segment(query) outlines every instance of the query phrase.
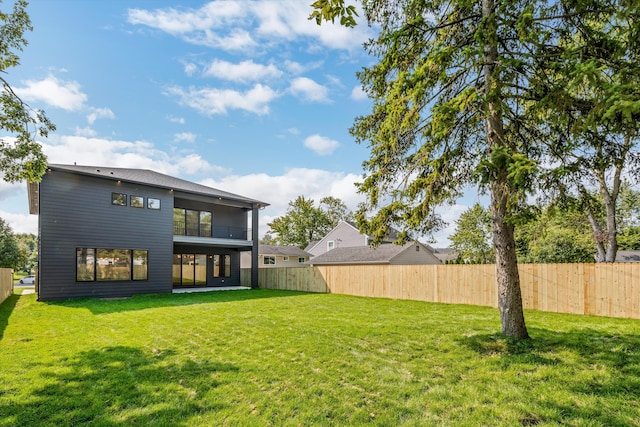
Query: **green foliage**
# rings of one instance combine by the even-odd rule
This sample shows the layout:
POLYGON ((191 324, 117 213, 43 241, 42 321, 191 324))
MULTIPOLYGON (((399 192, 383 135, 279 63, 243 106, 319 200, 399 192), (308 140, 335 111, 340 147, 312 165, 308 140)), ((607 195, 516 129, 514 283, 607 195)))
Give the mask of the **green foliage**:
POLYGON ((18 269, 24 262, 25 258, 25 254, 21 251, 11 228, 1 217, 0 219, 0 268, 5 268, 18 269))
POLYGON ((456 223, 456 228, 454 233, 449 237, 452 243, 452 247, 459 255, 458 260, 467 263, 481 263, 485 264, 495 262, 495 257, 492 240, 492 229, 490 211, 477 203, 472 207, 462 213, 456 223))
POLYGON ((37 235, 21 233, 14 236, 22 257, 22 262, 15 267, 17 270, 25 272, 28 274, 32 274, 37 265, 38 246, 37 245, 37 235))
MULTIPOLYGON (((47 167, 47 161, 40 144, 35 141, 35 136, 46 137, 50 131, 55 131, 55 125, 50 121, 42 110, 34 110, 17 96, 6 79, 0 76, 0 128, 8 132, 11 136, 0 140, 0 174, 3 180, 10 182, 25 180, 32 182, 39 182, 47 167)), ((27 2, 23 0, 18 0, 14 3, 12 13, 0 12, 0 73, 6 73, 7 69, 19 65, 19 56, 17 52, 22 51, 27 44, 24 33, 32 30, 31 22, 26 10, 27 2)))
POLYGON ((342 220, 353 220, 353 215, 339 198, 329 197, 322 198, 317 208, 313 199, 306 199, 302 196, 298 196, 295 200, 289 202, 289 207, 286 214, 273 220, 269 225, 270 229, 268 233, 271 244, 290 245, 306 248, 310 242, 321 239, 342 220))
POLYGON ((599 243, 599 261, 611 261, 615 258, 616 244, 616 210, 623 171, 632 176, 640 174, 640 53, 638 47, 640 2, 579 1, 567 4, 563 20, 568 26, 567 30, 559 33, 554 56, 539 60, 533 69, 532 90, 528 93, 533 101, 529 106, 530 119, 538 121, 541 132, 545 134, 550 147, 542 178, 543 188, 557 199, 570 198, 580 199, 584 209, 593 225, 593 232, 602 236, 599 243), (602 216, 591 209, 595 198, 604 207, 602 216))
POLYGON ((318 25, 323 21, 328 21, 335 22, 335 18, 340 17, 340 24, 347 27, 355 27, 356 25, 355 17, 358 16, 355 6, 351 5, 345 6, 343 0, 317 0, 311 4, 314 9, 309 18, 315 20, 318 25))
POLYGON ((585 214, 577 205, 566 205, 546 205, 538 216, 526 223, 521 225, 517 231, 516 238, 518 255, 521 262, 534 263, 577 263, 594 262, 595 245, 593 235, 585 214))

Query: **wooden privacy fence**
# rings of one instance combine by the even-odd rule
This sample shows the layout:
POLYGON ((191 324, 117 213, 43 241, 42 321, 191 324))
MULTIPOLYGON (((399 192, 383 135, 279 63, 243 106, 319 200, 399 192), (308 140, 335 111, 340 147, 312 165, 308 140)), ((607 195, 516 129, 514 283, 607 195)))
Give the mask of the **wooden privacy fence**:
MULTIPOLYGON (((464 304, 497 307, 497 291, 495 265, 341 265, 294 268, 269 268, 259 269, 259 284, 261 288, 333 293, 361 296, 416 300, 441 303, 464 304)), ((520 264, 519 269, 524 308, 542 311, 640 319, 640 263, 604 264, 520 264)), ((249 271, 243 269, 242 276, 243 284, 247 284, 250 276, 249 271)))
POLYGON ((13 270, 5 268, 0 268, 0 303, 4 302, 13 292, 13 270))

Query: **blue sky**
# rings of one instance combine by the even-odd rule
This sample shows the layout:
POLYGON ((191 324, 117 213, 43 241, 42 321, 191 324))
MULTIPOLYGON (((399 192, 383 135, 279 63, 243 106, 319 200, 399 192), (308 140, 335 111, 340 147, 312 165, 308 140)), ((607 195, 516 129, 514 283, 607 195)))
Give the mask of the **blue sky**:
MULTIPOLYGON (((341 198, 353 210, 362 199, 353 185, 362 175, 362 162, 368 158, 368 146, 356 144, 347 131, 356 116, 367 114, 370 106, 359 85, 355 72, 376 60, 365 53, 361 44, 375 31, 363 23, 353 30, 330 24, 319 26, 308 20, 311 1, 117 1, 31 0, 28 9, 35 30, 27 35, 29 44, 22 53, 20 66, 9 70, 5 77, 19 95, 33 107, 44 109, 57 127, 57 131, 41 142, 51 163, 58 163, 150 169, 271 203, 270 207, 261 212, 260 235, 268 230, 267 223, 285 212, 289 201, 300 195, 316 200, 329 195, 341 198)), ((9 222, 15 232, 37 232, 37 217, 28 215, 26 185, 0 183, 0 216, 9 222)), ((437 247, 446 245, 456 217, 475 200, 441 209, 450 227, 435 235, 437 247)), ((7 11, 11 1, 0 4, 7 11)))

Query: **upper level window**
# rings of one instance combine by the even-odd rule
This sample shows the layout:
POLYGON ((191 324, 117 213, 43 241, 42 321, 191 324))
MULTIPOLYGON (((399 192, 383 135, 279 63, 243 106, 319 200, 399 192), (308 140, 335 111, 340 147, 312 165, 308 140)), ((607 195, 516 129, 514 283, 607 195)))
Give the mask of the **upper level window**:
POLYGON ((126 194, 118 193, 112 193, 112 204, 115 205, 122 206, 126 206, 127 204, 127 196, 126 194))
POLYGON ((263 264, 268 265, 274 265, 276 264, 276 260, 275 256, 264 256, 263 263, 263 264))
POLYGON ((199 236, 199 211, 186 209, 188 210, 185 210, 186 214, 186 236, 199 236))
POLYGON ((133 207, 140 208, 144 208, 144 198, 145 197, 132 195, 131 197, 130 195, 130 206, 133 207))
POLYGON ((212 237, 212 226, 213 216, 212 212, 194 210, 179 208, 174 208, 173 223, 174 221, 174 235, 202 237, 212 237))
POLYGON ((212 213, 207 211, 200 211, 200 237, 211 237, 212 225, 212 213))
POLYGON ((160 200, 158 199, 152 198, 148 198, 147 201, 147 208, 149 209, 153 209, 157 210, 160 209, 160 200))
POLYGON ((328 241, 327 244, 327 250, 330 250, 334 248, 335 246, 335 241, 328 241))
POLYGON ((283 261, 289 261, 289 257, 287 256, 283 256, 283 261))

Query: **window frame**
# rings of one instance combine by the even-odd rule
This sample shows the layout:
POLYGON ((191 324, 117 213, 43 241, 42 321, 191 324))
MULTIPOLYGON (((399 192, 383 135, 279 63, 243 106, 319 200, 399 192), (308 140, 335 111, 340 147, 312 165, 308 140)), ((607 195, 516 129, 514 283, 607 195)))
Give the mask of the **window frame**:
POLYGON ((330 250, 335 248, 335 241, 333 240, 327 242, 327 250, 330 250))
POLYGON ((306 258, 304 257, 298 257, 298 263, 301 264, 305 263, 306 262, 306 258))
POLYGON ((111 204, 114 206, 127 206, 128 198, 127 194, 123 193, 113 192, 111 194, 111 204), (121 196, 119 197, 116 196, 121 196))
POLYGON ((75 282, 79 283, 98 282, 116 282, 139 281, 147 281, 149 276, 149 249, 135 249, 115 248, 75 247, 76 263, 76 273, 75 282), (128 278, 98 278, 98 259, 99 251, 105 251, 128 252, 128 259, 127 259, 129 271, 128 278), (79 253, 83 250, 87 250, 87 260, 91 254, 93 257, 93 265, 91 273, 92 277, 88 279, 88 273, 86 279, 79 279, 79 266, 88 264, 79 264, 79 253), (145 266, 145 273, 144 278, 135 278, 134 267, 134 254, 144 252, 146 261, 145 266))
POLYGON ((264 257, 263 255, 263 265, 276 265, 276 257, 274 256, 265 255, 264 257), (267 262, 267 260, 273 261, 271 262, 267 262))
POLYGON ((144 196, 130 195, 129 198, 129 205, 130 207, 139 208, 144 208, 145 204, 144 196), (141 204, 138 205, 134 205, 134 200, 135 200, 141 204))
POLYGON ((160 210, 161 208, 161 200, 157 198, 148 197, 147 200, 147 209, 154 210, 160 210), (157 206, 156 208, 155 202, 157 202, 157 206))

